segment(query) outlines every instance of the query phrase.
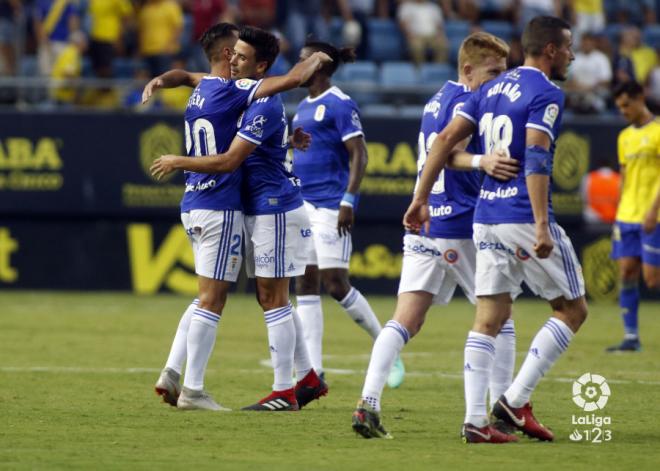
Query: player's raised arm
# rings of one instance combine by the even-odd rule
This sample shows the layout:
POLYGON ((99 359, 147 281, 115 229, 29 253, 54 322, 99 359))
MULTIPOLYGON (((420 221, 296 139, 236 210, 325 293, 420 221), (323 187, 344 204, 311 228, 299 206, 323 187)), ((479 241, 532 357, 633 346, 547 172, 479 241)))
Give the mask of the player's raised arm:
POLYGON ((163 177, 177 170, 182 170, 206 174, 229 173, 237 169, 246 158, 253 152, 257 145, 237 136, 233 140, 227 152, 218 155, 202 156, 191 158, 183 156, 169 155, 165 155, 155 160, 150 169, 153 176, 160 180, 163 177))
POLYGON ((428 203, 428 198, 432 188, 440 173, 447 163, 450 154, 454 147, 475 131, 475 124, 461 115, 455 117, 450 123, 435 139, 427 157, 413 200, 404 216, 403 223, 407 230, 419 231, 421 227, 429 222, 428 203))
POLYGON ((528 128, 526 132, 525 175, 529 198, 532 208, 535 223, 536 235, 536 242, 534 249, 538 258, 548 258, 553 249, 553 243, 549 229, 548 205, 550 176, 552 172, 552 154, 550 150, 551 143, 550 138, 545 132, 528 128))
POLYGON ((254 98, 256 99, 269 96, 299 87, 308 81, 314 73, 320 69, 325 63, 332 62, 332 59, 325 53, 318 51, 313 53, 310 57, 298 63, 285 75, 270 77, 263 79, 256 92, 254 98))
POLYGON ((194 88, 198 85, 201 80, 206 74, 190 72, 180 69, 173 69, 151 80, 144 88, 142 96, 142 104, 147 103, 150 98, 157 89, 166 88, 175 88, 179 86, 186 86, 194 88))

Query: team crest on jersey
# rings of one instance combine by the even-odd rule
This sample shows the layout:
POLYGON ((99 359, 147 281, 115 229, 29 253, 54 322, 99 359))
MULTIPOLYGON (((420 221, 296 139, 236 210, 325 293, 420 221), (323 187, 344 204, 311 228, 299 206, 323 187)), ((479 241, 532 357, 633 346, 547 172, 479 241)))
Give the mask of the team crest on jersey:
POLYGON ((258 115, 253 119, 251 123, 246 126, 246 130, 252 134, 256 137, 261 138, 263 135, 263 129, 265 124, 267 120, 264 115, 258 115))
POLYGON ((353 109, 351 117, 351 121, 354 127, 359 128, 357 129, 362 129, 362 127, 359 115, 357 111, 353 109))
POLYGON ((518 247, 516 251, 516 255, 521 261, 525 261, 529 259, 530 257, 529 253, 525 250, 522 248, 518 247))
POLYGON ((319 105, 318 105, 315 111, 314 117, 315 121, 319 122, 322 121, 325 115, 326 108, 325 105, 321 104, 319 105))
POLYGON ((444 257, 447 262, 451 264, 456 263, 458 260, 459 256, 456 250, 450 249, 444 252, 444 257))
POLYGON ((559 106, 555 104, 551 104, 546 107, 542 121, 550 127, 553 127, 557 117, 559 113, 559 106))
POLYGON ((255 82, 254 80, 246 79, 240 79, 235 82, 236 87, 242 90, 247 90, 251 88, 255 82))

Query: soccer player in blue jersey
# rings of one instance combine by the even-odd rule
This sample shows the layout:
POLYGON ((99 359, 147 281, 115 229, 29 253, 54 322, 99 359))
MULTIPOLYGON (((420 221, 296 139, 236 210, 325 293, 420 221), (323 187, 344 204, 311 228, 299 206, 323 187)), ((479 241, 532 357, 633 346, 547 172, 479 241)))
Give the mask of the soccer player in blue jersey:
POLYGON ((564 351, 587 316, 584 283, 578 259, 568 237, 554 219, 549 190, 555 139, 558 135, 565 95, 550 79, 564 80, 573 57, 570 24, 556 17, 542 16, 530 20, 521 37, 525 55, 525 66, 518 67, 485 84, 469 98, 453 120, 438 136, 432 146, 413 201, 404 217, 404 225, 417 230, 429 222, 428 198, 433 186, 453 147, 472 133, 477 133, 486 152, 502 150, 520 161, 525 173, 507 183, 488 176, 484 179, 475 211, 474 240, 477 250, 476 290, 477 308, 475 321, 466 341, 464 369, 466 402, 466 413, 462 433, 465 441, 499 443, 512 440, 494 433, 489 424, 485 400, 494 357, 495 337, 508 317, 513 299, 519 295, 523 281, 536 293, 549 301, 553 314, 533 340, 528 354, 514 381, 493 407, 493 414, 531 437, 549 441, 554 439, 554 434, 535 419, 529 399, 537 384, 564 351))
MULTIPOLYGON (((474 303, 474 281, 476 252, 472 239, 473 216, 481 182, 480 172, 444 169, 434 184, 429 201, 431 216, 428 230, 423 227, 419 234, 407 233, 404 237, 404 256, 397 305, 393 318, 387 323, 375 342, 360 401, 353 415, 353 429, 366 438, 385 438, 390 437, 380 421, 380 400, 387 372, 405 344, 421 329, 427 313, 432 304, 447 305, 459 284, 470 301, 474 303)), ((459 82, 449 81, 430 99, 424 109, 418 143, 418 166, 420 175, 425 164, 427 153, 437 135, 449 123, 471 94, 483 83, 494 78, 505 70, 509 47, 500 39, 483 31, 469 35, 461 44, 458 57, 459 82)), ((515 335, 512 321, 507 321, 497 337, 497 358, 496 379, 491 382, 491 394, 497 398, 511 382, 515 360, 515 335)), ((501 176, 509 178, 516 175, 515 161, 507 157, 503 159, 504 168, 489 169, 505 172, 501 176)), ((469 154, 468 169, 474 154, 479 154, 478 140, 475 136, 467 146, 469 154)), ((479 161, 480 167, 488 164, 488 158, 482 157, 479 161)), ((466 149, 466 141, 457 145, 457 150, 466 149)))
MULTIPOLYGON (((185 191, 181 206, 183 223, 192 245, 195 258, 195 270, 199 278, 199 296, 185 312, 180 322, 167 363, 156 385, 156 391, 170 404, 182 409, 223 410, 204 390, 203 382, 206 366, 214 345, 217 328, 231 282, 235 282, 240 269, 243 226, 242 171, 238 166, 228 173, 212 172, 192 168, 186 174, 185 191), (187 361, 183 389, 179 385, 180 373, 187 355, 187 361)), ((242 112, 255 100, 301 85, 328 58, 320 54, 295 67, 285 76, 257 81, 246 79, 236 81, 230 80, 230 64, 237 38, 235 25, 222 23, 209 29, 202 38, 202 43, 211 64, 211 74, 191 74, 184 71, 171 71, 152 81, 145 89, 143 100, 147 101, 155 89, 185 84, 196 87, 190 98, 185 115, 185 131, 187 156, 182 158, 189 162, 202 160, 202 156, 218 154, 228 149, 236 133, 236 124, 242 112)), ((261 45, 275 37, 270 36, 260 37, 261 45)))
MULTIPOLYGON (((361 182, 367 166, 367 150, 357 105, 351 98, 331 83, 331 77, 341 63, 355 61, 355 54, 352 48, 339 49, 325 42, 308 41, 300 54, 301 61, 321 50, 334 60, 318 70, 306 85, 310 95, 300 103, 293 119, 294 127, 301 127, 312 136, 310 148, 305 151, 293 150, 293 171, 301 180, 303 200, 311 223, 313 246, 304 276, 296 279, 297 309, 303 323, 306 343, 316 372, 323 376, 322 352, 323 316, 320 293, 322 281, 325 291, 340 304, 352 319, 375 340, 382 326, 364 296, 350 284, 348 270, 352 248, 351 233, 354 223, 354 212, 361 182)), ((403 380, 404 366, 398 358, 389 379, 391 387, 398 387, 403 380)))
MULTIPOLYGON (((244 409, 268 411, 297 410, 311 401, 327 393, 327 388, 312 368, 304 341, 301 321, 289 301, 289 278, 303 274, 311 241, 311 230, 300 191, 300 181, 287 169, 288 126, 281 98, 277 95, 256 100, 238 120, 238 132, 227 151, 193 159, 180 156, 164 156, 156 160, 152 169, 158 176, 178 169, 213 174, 234 172, 239 168, 243 169, 242 197, 245 215, 247 270, 250 277, 256 276, 258 301, 264 311, 275 378, 272 394, 244 409), (292 381, 294 357, 298 381, 294 388, 292 381)), ((246 27, 241 29, 231 62, 232 77, 263 77, 280 52, 276 37, 260 29, 246 27)))

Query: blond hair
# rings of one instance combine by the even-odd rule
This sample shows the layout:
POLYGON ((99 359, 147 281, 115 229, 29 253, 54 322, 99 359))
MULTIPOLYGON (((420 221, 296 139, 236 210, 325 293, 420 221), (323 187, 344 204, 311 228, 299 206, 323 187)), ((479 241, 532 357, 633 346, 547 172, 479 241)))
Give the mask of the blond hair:
POLYGON ((465 64, 469 63, 475 66, 479 65, 488 57, 507 58, 510 50, 509 46, 501 39, 487 32, 480 31, 471 34, 463 40, 458 53, 458 68, 460 72, 465 64))

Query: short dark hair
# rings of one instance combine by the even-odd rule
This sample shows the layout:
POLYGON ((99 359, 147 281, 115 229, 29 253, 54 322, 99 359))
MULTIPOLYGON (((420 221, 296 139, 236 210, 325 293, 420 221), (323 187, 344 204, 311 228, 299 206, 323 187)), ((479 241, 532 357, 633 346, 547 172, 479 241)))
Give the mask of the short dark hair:
POLYGON ((571 25, 562 19, 551 16, 536 16, 526 26, 523 32, 521 40, 525 56, 537 57, 543 54, 543 51, 547 44, 551 43, 557 46, 561 45, 564 38, 561 31, 571 29, 571 25))
POLYGON ((331 77, 336 71, 340 64, 344 63, 355 62, 356 58, 355 48, 346 47, 338 48, 331 44, 326 42, 310 39, 308 39, 303 48, 307 48, 315 52, 322 52, 328 55, 333 61, 329 63, 325 63, 320 69, 319 72, 329 77, 331 77))
POLYGON ((214 57, 218 55, 221 51, 219 47, 221 41, 231 38, 236 39, 236 33, 240 29, 235 25, 230 23, 222 22, 212 26, 204 32, 199 41, 210 63, 214 57))
POLYGON ((625 94, 632 98, 636 98, 644 94, 644 90, 642 86, 636 81, 630 80, 619 84, 614 88, 613 92, 613 96, 615 99, 625 94))
POLYGON ((240 29, 239 35, 239 39, 247 43, 255 49, 256 62, 266 61, 267 63, 266 71, 270 68, 275 61, 280 51, 279 42, 278 38, 274 35, 262 29, 248 26, 245 26, 240 29))

